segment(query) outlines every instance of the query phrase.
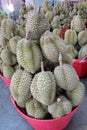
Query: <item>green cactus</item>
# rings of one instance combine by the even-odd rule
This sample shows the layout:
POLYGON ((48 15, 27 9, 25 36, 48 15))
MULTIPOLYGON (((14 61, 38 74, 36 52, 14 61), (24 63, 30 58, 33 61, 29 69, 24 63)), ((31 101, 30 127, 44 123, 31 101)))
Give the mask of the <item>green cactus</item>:
POLYGON ((78 43, 81 47, 82 46, 86 44, 87 44, 87 31, 85 30, 81 30, 83 31, 79 32, 78 37, 78 43))
POLYGON ((78 54, 78 58, 81 59, 85 57, 86 55, 87 57, 87 43, 86 45, 82 46, 78 54))

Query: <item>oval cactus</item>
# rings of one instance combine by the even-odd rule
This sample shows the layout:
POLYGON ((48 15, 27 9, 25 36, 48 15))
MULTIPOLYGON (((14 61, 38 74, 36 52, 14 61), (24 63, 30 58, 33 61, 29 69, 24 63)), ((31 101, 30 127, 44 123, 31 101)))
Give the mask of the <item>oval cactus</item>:
POLYGON ((81 30, 83 31, 79 32, 78 37, 78 44, 81 46, 85 45, 87 42, 87 31, 85 30, 81 30))
POLYGON ((71 102, 73 106, 76 106, 80 104, 85 94, 85 87, 84 86, 80 81, 73 90, 69 91, 67 91, 67 95, 71 102))
POLYGON ((0 35, 0 45, 3 49, 4 48, 9 45, 9 41, 1 34, 0 35))
POLYGON ((70 29, 66 31, 65 34, 65 38, 64 36, 65 43, 69 45, 69 44, 74 45, 77 43, 77 35, 75 30, 70 29))
POLYGON ((30 99, 31 95, 30 90, 30 86, 32 78, 32 75, 28 72, 24 70, 20 69, 16 71, 13 75, 11 79, 10 90, 11 93, 14 99, 17 103, 19 106, 24 108, 27 101, 30 99))
POLYGON ((40 67, 40 63, 42 59, 42 55, 41 52, 39 48, 36 44, 34 44, 32 40, 28 40, 25 38, 22 39, 18 42, 16 51, 17 53, 17 60, 19 64, 20 65, 26 70, 29 72, 31 72, 33 75, 40 67))
POLYGON ((29 31, 31 35, 31 39, 36 40, 40 39, 40 37, 46 30, 50 30, 50 27, 49 22, 45 17, 40 11, 40 8, 38 12, 37 12, 34 10, 29 12, 27 17, 26 26, 26 32, 28 30, 29 31))
POLYGON ((72 109, 72 105, 70 101, 64 96, 59 96, 57 100, 57 102, 55 102, 49 105, 48 107, 48 111, 52 116, 54 118, 58 118, 65 115, 70 113, 72 109))
POLYGON ((26 102, 26 111, 29 116, 40 119, 44 119, 47 113, 47 111, 44 107, 44 105, 40 103, 36 100, 35 99, 31 99, 31 100, 26 102))

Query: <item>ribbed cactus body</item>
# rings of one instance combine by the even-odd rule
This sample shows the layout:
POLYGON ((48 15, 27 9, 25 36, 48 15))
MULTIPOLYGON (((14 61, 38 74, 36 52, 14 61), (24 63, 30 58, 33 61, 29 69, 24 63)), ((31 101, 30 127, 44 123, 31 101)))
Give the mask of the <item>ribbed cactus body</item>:
POLYGON ((54 71, 54 73, 57 83, 58 86, 66 90, 73 90, 71 89, 75 88, 79 81, 79 78, 74 69, 71 65, 65 64, 61 66, 57 66, 54 71), (73 82, 74 80, 74 84, 73 82))
POLYGON ((34 44, 32 40, 28 40, 24 38, 25 39, 22 39, 18 42, 16 52, 17 50, 17 60, 19 64, 20 65, 26 70, 29 72, 34 73, 40 68, 40 63, 42 59, 41 51, 40 51, 39 47, 35 44, 34 44))
POLYGON ((53 72, 47 71, 48 72, 43 71, 35 75, 30 88, 32 94, 35 99, 41 103, 45 105, 49 105, 50 104, 54 101, 56 92, 56 82, 53 74, 51 73, 53 72))
POLYGON ((10 78, 10 80, 15 71, 13 67, 9 66, 3 65, 3 76, 7 78, 10 78))
POLYGON ((0 45, 3 49, 4 48, 9 45, 9 43, 7 39, 1 34, 0 35, 0 45))
POLYGON ((16 71, 12 77, 10 87, 10 91, 14 99, 20 107, 25 107, 26 102, 31 96, 30 90, 30 86, 32 78, 31 74, 28 72, 20 69, 16 71))

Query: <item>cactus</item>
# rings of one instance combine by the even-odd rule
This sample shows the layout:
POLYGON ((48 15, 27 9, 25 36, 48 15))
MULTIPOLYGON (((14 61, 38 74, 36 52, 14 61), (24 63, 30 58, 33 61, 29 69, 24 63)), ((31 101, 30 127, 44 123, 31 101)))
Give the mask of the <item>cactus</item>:
POLYGON ((49 105, 50 104, 54 101, 56 94, 56 83, 54 75, 53 76, 52 72, 48 71, 44 71, 42 67, 42 72, 37 73, 34 77, 32 83, 30 87, 31 92, 34 98, 41 103, 45 105, 49 105))
POLYGON ((35 99, 31 99, 31 100, 26 102, 26 111, 29 116, 40 119, 46 118, 45 117, 47 113, 47 111, 44 107, 44 105, 43 105, 36 100, 35 99))
POLYGON ((45 15, 45 16, 48 20, 50 23, 53 17, 53 13, 51 11, 47 11, 45 15))
POLYGON ((26 31, 29 31, 31 35, 31 39, 36 40, 40 39, 40 37, 46 30, 50 30, 50 28, 49 21, 45 18, 44 13, 43 15, 40 11, 40 7, 38 10, 38 12, 37 12, 34 10, 29 12, 27 16, 26 27, 26 31))
POLYGON ((80 104, 83 98, 85 93, 85 87, 84 86, 80 81, 73 90, 69 91, 67 91, 67 95, 71 102, 73 106, 76 106, 80 104))
POLYGON ((68 99, 67 100, 65 96, 59 96, 57 100, 57 102, 55 102, 49 105, 48 107, 48 111, 52 116, 54 118, 58 118, 65 115, 70 113, 72 110, 72 104, 71 103, 68 99))
POLYGON ((24 108, 26 103, 30 98, 31 97, 30 88, 31 81, 32 79, 32 75, 28 72, 24 70, 20 69, 16 71, 13 75, 11 79, 10 90, 11 93, 13 97, 19 106, 24 108))
POLYGON ((9 45, 9 44, 8 40, 4 37, 2 36, 4 35, 0 34, 0 45, 3 49, 4 48, 9 45))
POLYGON ((20 65, 26 70, 29 72, 31 72, 33 75, 40 67, 40 63, 42 59, 42 55, 40 50, 38 46, 34 43, 33 42, 32 40, 28 40, 25 38, 22 39, 18 42, 16 52, 17 50, 17 60, 19 64, 20 65))

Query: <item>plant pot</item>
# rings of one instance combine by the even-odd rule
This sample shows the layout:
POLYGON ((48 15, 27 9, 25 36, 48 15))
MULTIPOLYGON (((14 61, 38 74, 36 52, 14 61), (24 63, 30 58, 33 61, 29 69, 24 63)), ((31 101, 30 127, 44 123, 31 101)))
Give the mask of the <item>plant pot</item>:
POLYGON ((65 28, 61 30, 61 36, 63 40, 65 36, 65 32, 69 29, 65 28))
POLYGON ((72 118, 78 109, 80 107, 78 106, 70 113, 65 116, 58 118, 54 119, 44 120, 37 119, 27 116, 26 112, 19 107, 14 100, 12 96, 10 96, 12 102, 17 111, 20 113, 23 118, 29 122, 29 125, 30 123, 32 127, 36 130, 63 130, 69 123, 72 118))
POLYGON ((87 75, 87 56, 82 59, 74 59, 73 62, 73 66, 77 73, 80 78, 82 77, 86 77, 87 75))
POLYGON ((0 72, 0 78, 4 81, 8 88, 10 87, 10 85, 11 79, 5 78, 0 72))

